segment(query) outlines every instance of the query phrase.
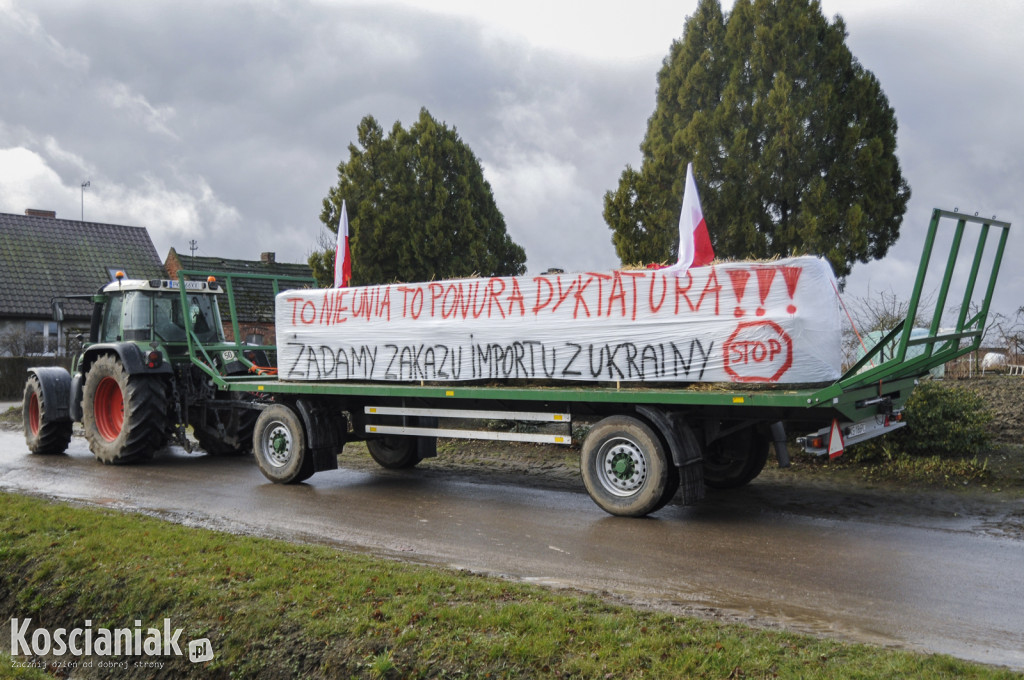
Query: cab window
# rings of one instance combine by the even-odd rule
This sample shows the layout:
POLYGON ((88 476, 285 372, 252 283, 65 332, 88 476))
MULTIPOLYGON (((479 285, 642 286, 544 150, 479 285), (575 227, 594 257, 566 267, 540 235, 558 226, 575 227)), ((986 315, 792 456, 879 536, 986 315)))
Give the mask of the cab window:
POLYGON ((150 296, 144 293, 132 291, 126 294, 124 299, 123 322, 123 340, 149 340, 152 325, 151 300, 150 296))
POLYGON ((222 342, 222 335, 219 314, 215 301, 212 296, 194 294, 187 297, 187 305, 183 308, 179 294, 169 294, 156 297, 153 307, 155 331, 160 338, 169 342, 186 342, 186 320, 200 343, 222 342))
POLYGON ((223 340, 219 311, 213 295, 190 295, 189 300, 189 314, 192 328, 200 342, 218 342, 223 340))
POLYGON ((184 317, 181 310, 180 295, 160 295, 154 301, 154 328, 158 336, 165 341, 172 342, 180 342, 185 341, 186 335, 184 317))
POLYGON ((100 340, 102 342, 116 342, 120 341, 120 328, 122 304, 122 297, 119 295, 110 297, 105 309, 100 340))

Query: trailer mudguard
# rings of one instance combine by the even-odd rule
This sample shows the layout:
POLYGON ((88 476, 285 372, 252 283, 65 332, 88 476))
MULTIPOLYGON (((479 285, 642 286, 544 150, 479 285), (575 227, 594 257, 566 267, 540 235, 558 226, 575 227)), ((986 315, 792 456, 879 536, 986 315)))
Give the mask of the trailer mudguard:
POLYGON ((680 412, 667 412, 658 408, 640 405, 636 407, 636 412, 654 426, 667 444, 673 463, 678 469, 680 480, 680 492, 684 505, 693 505, 705 497, 705 487, 703 480, 703 453, 696 437, 680 412))
POLYGON ((662 436, 667 444, 674 464, 679 468, 702 460, 702 453, 696 438, 691 429, 679 413, 670 413, 658 408, 647 406, 637 406, 636 411, 653 425, 662 436))
MULTIPOLYGON (((437 456, 437 437, 422 436, 416 438, 417 454, 420 460, 437 456)), ((419 416, 417 425, 423 427, 438 428, 438 418, 429 416, 419 416)))
POLYGON ((42 414, 44 422, 65 422, 73 419, 69 409, 71 398, 71 377, 69 372, 62 367, 57 366, 53 367, 31 367, 27 371, 37 377, 41 387, 46 407, 42 414))
POLYGON ((770 425, 771 436, 776 455, 779 468, 787 468, 791 465, 788 451, 787 436, 785 430, 785 425, 781 420, 770 425))
POLYGON ((313 460, 314 472, 338 469, 337 456, 343 446, 345 437, 343 433, 347 431, 347 421, 340 408, 333 408, 317 399, 297 399, 295 405, 306 431, 307 449, 313 460))

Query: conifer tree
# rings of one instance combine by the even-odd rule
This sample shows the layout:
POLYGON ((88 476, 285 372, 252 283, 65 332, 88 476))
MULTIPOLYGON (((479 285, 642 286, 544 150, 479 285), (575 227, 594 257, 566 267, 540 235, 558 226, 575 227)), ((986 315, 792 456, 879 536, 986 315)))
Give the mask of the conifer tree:
MULTIPOLYGON (((525 250, 511 239, 478 160, 455 130, 436 120, 423 108, 417 121, 407 130, 397 121, 387 136, 373 116, 365 116, 357 128, 358 144, 349 144, 349 159, 338 164, 338 184, 330 188, 319 219, 336 235, 343 198, 348 211, 353 285, 440 279, 474 275, 487 276, 516 275, 525 272, 525 250)), ((310 256, 309 261, 320 284, 329 286, 333 279, 334 251, 329 247, 310 256)))
POLYGON ((678 222, 687 162, 693 162, 703 208, 716 255, 726 258, 762 258, 810 253, 827 257, 841 279, 848 275, 854 263, 883 257, 897 238, 910 193, 895 154, 897 125, 895 115, 875 76, 860 65, 845 44, 846 28, 840 16, 829 23, 816 0, 736 0, 731 13, 723 14, 719 0, 701 0, 694 15, 687 19, 682 39, 675 42, 658 75, 657 103, 641 146, 642 164, 639 170, 626 166, 616 190, 606 193, 604 214, 620 259, 627 263, 675 260, 678 243, 678 222))

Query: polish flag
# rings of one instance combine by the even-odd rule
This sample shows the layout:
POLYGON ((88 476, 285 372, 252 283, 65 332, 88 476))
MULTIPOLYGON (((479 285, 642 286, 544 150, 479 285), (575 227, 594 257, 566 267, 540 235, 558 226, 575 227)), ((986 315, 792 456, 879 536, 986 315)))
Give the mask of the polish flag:
POLYGON ((698 267, 709 264, 715 259, 707 227, 701 207, 697 187, 693 176, 692 163, 687 166, 686 180, 679 224, 680 240, 678 250, 679 257, 677 263, 663 270, 667 275, 682 276, 691 266, 698 267))
POLYGON ((349 228, 345 201, 343 200, 337 238, 334 277, 334 287, 346 287, 351 278, 351 255, 349 243, 349 228))

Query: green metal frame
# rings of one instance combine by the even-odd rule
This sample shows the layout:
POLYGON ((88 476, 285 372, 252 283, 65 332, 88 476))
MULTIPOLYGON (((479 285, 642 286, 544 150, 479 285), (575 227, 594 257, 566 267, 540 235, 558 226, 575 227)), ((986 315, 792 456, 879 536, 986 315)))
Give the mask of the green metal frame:
POLYGON ((909 301, 906 318, 843 376, 837 384, 842 389, 881 379, 890 379, 923 374, 928 370, 979 349, 1011 223, 936 209, 933 214, 923 251, 913 292, 909 301), (911 336, 923 293, 931 257, 939 225, 943 217, 957 220, 954 235, 929 328, 928 336, 914 339, 911 336), (950 332, 940 333, 941 318, 948 299, 967 224, 979 226, 970 274, 965 284, 955 329, 950 332), (967 318, 991 228, 1001 229, 989 279, 980 308, 974 316, 967 318), (860 372, 884 347, 890 345, 897 336, 899 340, 896 351, 890 359, 864 372, 860 372), (921 355, 910 359, 906 357, 908 346, 922 345, 925 349, 921 355), (971 341, 965 345, 960 344, 965 338, 971 341))
POLYGON ((281 275, 230 273, 219 273, 195 270, 179 270, 178 279, 183 309, 187 309, 188 303, 185 281, 189 279, 207 280, 209 276, 215 277, 218 283, 223 285, 228 303, 228 311, 234 341, 214 344, 202 343, 195 334, 191 324, 191 319, 186 315, 185 323, 189 357, 192 362, 211 377, 221 389, 231 389, 227 386, 232 379, 219 374, 211 354, 224 351, 233 351, 238 361, 251 371, 258 371, 259 367, 245 357, 243 351, 276 351, 276 345, 252 345, 243 343, 238 318, 238 308, 235 295, 235 282, 239 280, 250 280, 267 281, 272 284, 274 298, 284 289, 315 287, 315 281, 310 277, 301 277, 281 275))
POLYGON ((913 291, 908 302, 907 315, 895 328, 878 342, 835 383, 814 393, 810 398, 812 405, 829 404, 849 418, 859 410, 857 404, 870 399, 872 395, 893 394, 905 399, 917 381, 932 369, 978 349, 981 343, 1010 228, 1009 222, 968 215, 954 211, 934 209, 927 233, 913 291), (932 283, 929 270, 936 241, 940 228, 946 228, 950 221, 955 222, 951 245, 941 279, 936 289, 936 301, 926 337, 912 338, 916 319, 927 284, 932 283), (941 322, 953 285, 956 266, 962 260, 961 252, 965 236, 974 236, 974 249, 970 271, 964 284, 955 329, 940 331, 941 322), (988 281, 977 313, 967 318, 992 228, 999 230, 988 281), (895 350, 888 359, 875 364, 875 359, 895 343, 895 350), (907 351, 911 346, 923 346, 922 354, 908 358, 907 351), (977 232, 968 232, 968 226, 975 228, 977 232))
MULTIPOLYGON (((837 381, 827 386, 798 389, 766 386, 741 390, 644 386, 621 387, 616 385, 541 387, 371 383, 286 382, 264 375, 222 377, 214 367, 210 352, 233 350, 246 365, 241 349, 277 350, 275 345, 241 345, 234 294, 235 279, 271 279, 276 297, 284 282, 293 287, 314 285, 312 279, 252 274, 214 274, 225 282, 235 343, 203 346, 189 329, 189 355, 223 390, 298 395, 323 395, 363 398, 401 398, 456 399, 612 404, 655 404, 679 406, 768 408, 777 410, 818 409, 817 418, 831 417, 836 412, 852 421, 877 410, 871 400, 884 397, 899 406, 907 397, 919 378, 931 369, 979 348, 1011 223, 936 209, 932 216, 906 318, 837 381), (957 223, 927 337, 911 338, 940 224, 951 218, 957 223), (955 270, 968 225, 978 227, 977 240, 955 327, 952 331, 940 332, 942 314, 950 294, 955 270), (979 311, 971 317, 967 317, 991 229, 1000 230, 991 271, 979 311), (897 342, 892 358, 864 370, 888 346, 897 342), (918 344, 925 348, 919 356, 907 358, 907 348, 918 344)), ((209 272, 179 271, 180 282, 187 276, 207 276, 209 272)))

